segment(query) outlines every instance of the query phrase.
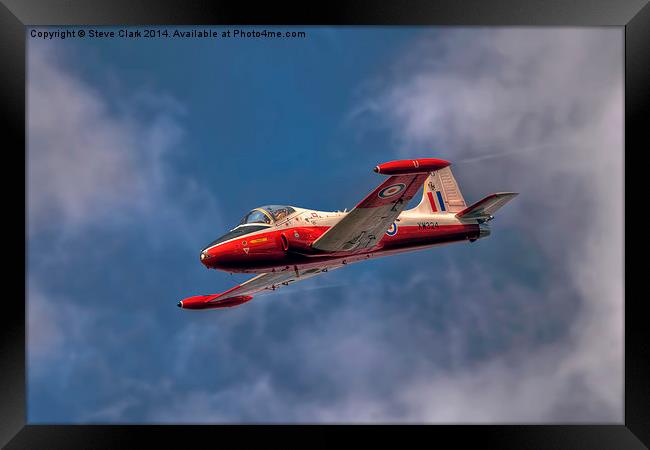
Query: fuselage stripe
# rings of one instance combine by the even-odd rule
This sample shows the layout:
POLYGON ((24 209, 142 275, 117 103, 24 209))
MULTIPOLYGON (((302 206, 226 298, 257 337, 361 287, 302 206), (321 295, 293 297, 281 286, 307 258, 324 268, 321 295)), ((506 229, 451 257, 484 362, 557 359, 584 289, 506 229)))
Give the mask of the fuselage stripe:
POLYGON ((431 207, 431 208, 433 212, 437 212, 437 210, 434 199, 432 194, 433 193, 429 191, 427 194, 431 207))
POLYGON ((440 204, 441 210, 442 211, 446 211, 446 208, 440 191, 436 191, 437 196, 440 204))

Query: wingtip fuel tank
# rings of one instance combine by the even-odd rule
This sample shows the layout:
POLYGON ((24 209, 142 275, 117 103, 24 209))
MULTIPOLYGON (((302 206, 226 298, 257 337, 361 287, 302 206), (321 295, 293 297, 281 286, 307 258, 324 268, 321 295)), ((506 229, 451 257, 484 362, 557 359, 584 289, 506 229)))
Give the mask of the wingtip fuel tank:
POLYGON ((450 162, 445 160, 434 158, 419 158, 421 159, 403 160, 396 160, 377 165, 373 170, 377 173, 385 175, 391 175, 408 174, 432 172, 441 169, 450 165, 450 162))

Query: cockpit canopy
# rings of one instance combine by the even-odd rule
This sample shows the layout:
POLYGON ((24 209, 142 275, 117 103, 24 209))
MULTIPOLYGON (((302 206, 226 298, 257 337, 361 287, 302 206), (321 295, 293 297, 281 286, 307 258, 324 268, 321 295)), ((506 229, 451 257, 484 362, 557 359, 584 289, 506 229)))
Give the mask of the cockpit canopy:
POLYGON ((295 209, 289 206, 277 205, 268 205, 254 209, 245 215, 237 226, 224 235, 209 244, 207 248, 228 240, 246 235, 269 227, 274 223, 283 219, 295 212, 295 209))
POLYGON ((268 205, 254 209, 244 216, 238 225, 251 224, 271 224, 285 218, 296 211, 291 206, 275 205, 268 205))

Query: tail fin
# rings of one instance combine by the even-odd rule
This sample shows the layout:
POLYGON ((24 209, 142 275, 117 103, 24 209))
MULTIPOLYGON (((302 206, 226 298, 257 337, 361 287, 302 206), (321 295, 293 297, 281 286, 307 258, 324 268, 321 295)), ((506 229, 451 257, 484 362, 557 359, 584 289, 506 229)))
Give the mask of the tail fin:
POLYGON ((439 213, 457 213, 466 208, 466 204, 451 170, 452 169, 448 166, 441 169, 431 172, 424 183, 423 193, 421 201, 412 211, 424 214, 439 213))
POLYGON ((489 220, 496 211, 502 207, 508 202, 518 195, 518 193, 508 192, 501 193, 497 193, 491 194, 459 212, 455 215, 460 219, 475 220, 489 220))

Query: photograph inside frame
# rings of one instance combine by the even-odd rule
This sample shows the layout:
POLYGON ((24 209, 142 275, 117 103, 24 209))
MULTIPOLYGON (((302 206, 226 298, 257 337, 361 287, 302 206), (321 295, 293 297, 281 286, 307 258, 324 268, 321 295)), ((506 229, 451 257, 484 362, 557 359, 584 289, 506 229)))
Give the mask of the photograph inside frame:
POLYGON ((505 424, 623 423, 623 216, 624 30, 616 27, 499 27, 144 26, 138 27, 36 27, 27 29, 27 291, 27 423, 34 424, 409 423, 454 424, 505 424))

